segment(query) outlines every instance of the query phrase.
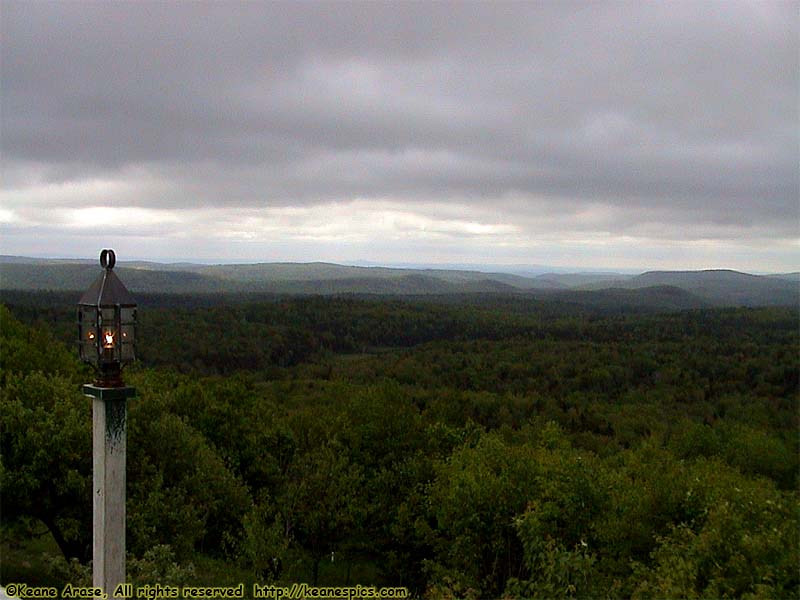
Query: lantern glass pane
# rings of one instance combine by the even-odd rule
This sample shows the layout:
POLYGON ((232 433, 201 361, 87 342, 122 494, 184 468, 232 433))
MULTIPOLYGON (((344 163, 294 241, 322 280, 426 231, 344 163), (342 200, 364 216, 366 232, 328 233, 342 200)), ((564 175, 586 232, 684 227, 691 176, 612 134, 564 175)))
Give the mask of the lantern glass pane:
POLYGON ((133 343, 135 340, 135 328, 131 325, 122 325, 121 328, 121 343, 133 343))
POLYGON ((98 355, 95 347, 87 345, 86 352, 86 358, 88 362, 94 365, 98 365, 98 355))
POLYGON ((123 343, 121 346, 121 361, 134 361, 134 345, 131 343, 123 343))
POLYGON ((80 349, 81 359, 92 364, 96 365, 98 361, 97 348, 93 341, 88 341, 84 338, 80 345, 80 349))
POLYGON ((120 315, 121 323, 126 324, 134 323, 136 319, 136 308, 121 308, 121 313, 120 315))
POLYGON ((83 306, 79 309, 80 313, 79 317, 82 322, 94 323, 96 321, 97 313, 95 307, 87 307, 83 306))
POLYGON ((105 324, 110 325, 114 323, 115 319, 115 308, 102 308, 101 311, 102 322, 105 324))

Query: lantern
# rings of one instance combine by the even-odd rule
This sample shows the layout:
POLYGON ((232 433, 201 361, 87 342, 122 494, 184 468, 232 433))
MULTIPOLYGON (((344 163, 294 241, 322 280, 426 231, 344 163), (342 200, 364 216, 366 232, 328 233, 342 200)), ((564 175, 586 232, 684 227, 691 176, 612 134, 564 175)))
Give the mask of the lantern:
POLYGON ((135 360, 136 326, 136 303, 124 285, 113 271, 116 258, 113 250, 105 249, 100 254, 100 262, 104 270, 103 274, 95 280, 78 302, 78 333, 80 359, 94 366, 98 375, 96 386, 105 388, 122 387, 121 368, 135 360))

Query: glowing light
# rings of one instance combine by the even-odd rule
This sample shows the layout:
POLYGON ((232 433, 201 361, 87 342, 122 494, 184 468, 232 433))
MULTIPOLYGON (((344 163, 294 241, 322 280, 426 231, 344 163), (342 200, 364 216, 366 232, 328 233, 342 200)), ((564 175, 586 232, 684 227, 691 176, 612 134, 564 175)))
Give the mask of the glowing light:
POLYGON ((90 331, 88 334, 88 338, 89 340, 93 340, 95 339, 95 335, 94 332, 90 331))
POLYGON ((104 347, 107 348, 112 348, 114 344, 114 337, 112 332, 107 330, 104 334, 104 347))

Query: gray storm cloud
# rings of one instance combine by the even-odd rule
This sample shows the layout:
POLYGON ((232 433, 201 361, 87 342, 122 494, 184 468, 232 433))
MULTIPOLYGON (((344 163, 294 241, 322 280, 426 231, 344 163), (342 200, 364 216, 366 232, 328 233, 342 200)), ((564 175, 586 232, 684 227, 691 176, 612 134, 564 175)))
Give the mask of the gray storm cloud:
POLYGON ((596 227, 611 235, 659 231, 678 240, 758 236, 796 242, 798 235, 798 72, 798 15, 795 3, 379 3, 38 3, 2 1, 2 137, 4 204, 14 213, 105 204, 150 209, 306 207, 357 200, 391 201, 433 215, 439 203, 494 210, 494 223, 510 223, 533 236, 547 219, 573 215, 575 231, 596 227), (110 191, 97 194, 69 193, 89 181, 117 182, 110 191))

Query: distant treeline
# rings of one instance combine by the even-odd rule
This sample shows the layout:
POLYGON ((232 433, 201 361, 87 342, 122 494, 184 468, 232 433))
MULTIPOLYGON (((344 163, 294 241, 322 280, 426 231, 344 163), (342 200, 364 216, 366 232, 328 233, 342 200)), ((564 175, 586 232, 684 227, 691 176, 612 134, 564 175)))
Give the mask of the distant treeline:
MULTIPOLYGON (((616 303, 589 305, 505 295, 464 295, 417 298, 377 298, 344 296, 204 295, 139 294, 139 357, 145 366, 171 366, 206 374, 227 374, 237 371, 290 366, 317 359, 327 353, 366 353, 378 348, 410 347, 437 341, 500 340, 510 339, 541 342, 551 340, 592 342, 618 338, 636 340, 642 344, 655 340, 679 340, 710 330, 720 344, 739 342, 738 324, 756 315, 770 315, 769 324, 757 332, 767 340, 792 331, 798 314, 792 309, 705 309, 665 314, 638 306, 632 311, 616 303)), ((19 319, 49 328, 55 337, 69 346, 75 341, 75 294, 64 292, 4 292, 3 299, 19 319)))

